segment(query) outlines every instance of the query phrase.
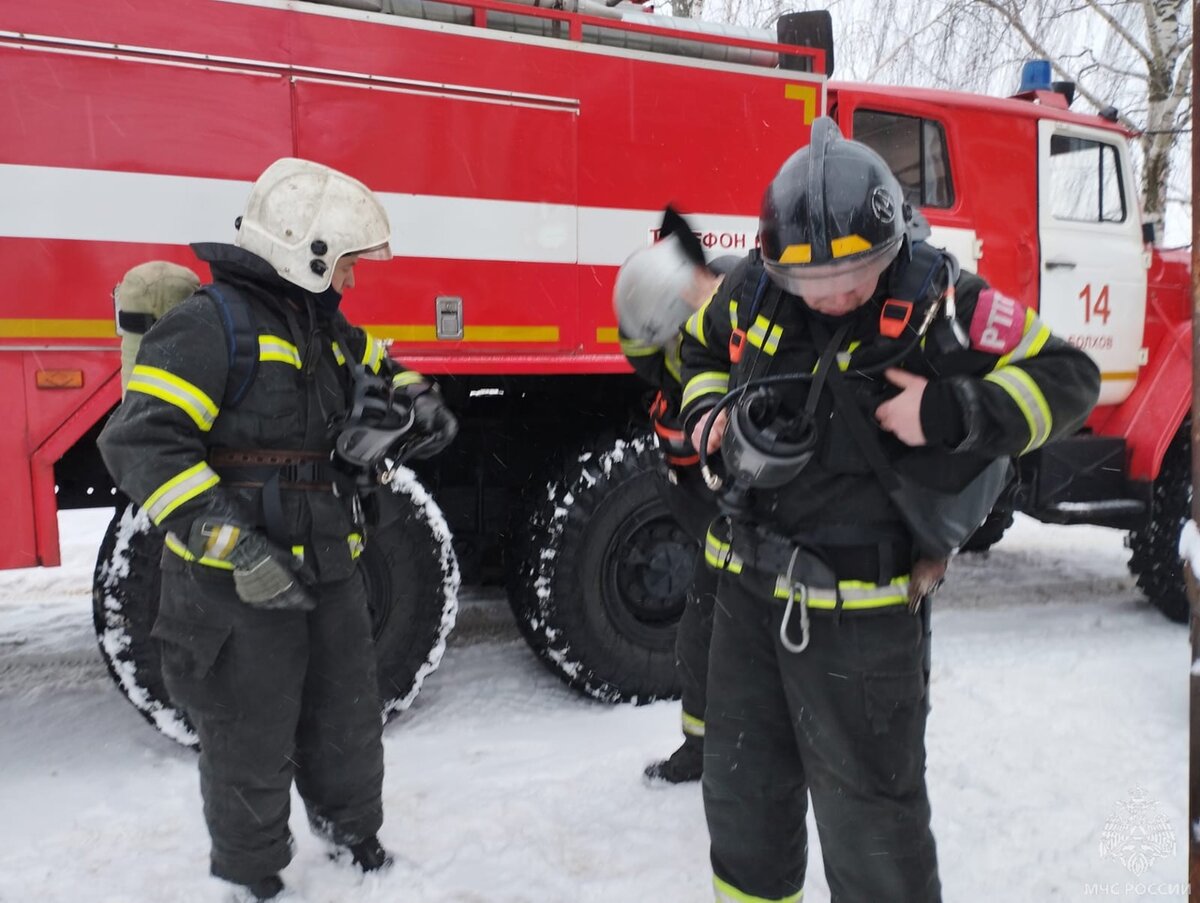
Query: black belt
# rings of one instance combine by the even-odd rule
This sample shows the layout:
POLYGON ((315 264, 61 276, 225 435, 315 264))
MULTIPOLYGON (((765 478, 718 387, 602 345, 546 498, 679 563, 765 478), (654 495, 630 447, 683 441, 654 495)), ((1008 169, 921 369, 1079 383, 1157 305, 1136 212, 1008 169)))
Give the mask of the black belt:
POLYGON ((912 544, 909 538, 885 527, 833 527, 815 531, 791 540, 757 525, 736 522, 731 525, 730 546, 746 565, 769 574, 786 574, 791 566, 795 581, 817 586, 836 586, 839 580, 859 580, 884 586, 896 577, 910 573, 912 561, 912 544))
POLYGON ((333 465, 327 453, 283 450, 238 451, 225 449, 214 449, 209 456, 210 463, 226 485, 237 488, 260 488, 276 479, 281 489, 333 492, 339 480, 345 480, 346 476, 333 465))

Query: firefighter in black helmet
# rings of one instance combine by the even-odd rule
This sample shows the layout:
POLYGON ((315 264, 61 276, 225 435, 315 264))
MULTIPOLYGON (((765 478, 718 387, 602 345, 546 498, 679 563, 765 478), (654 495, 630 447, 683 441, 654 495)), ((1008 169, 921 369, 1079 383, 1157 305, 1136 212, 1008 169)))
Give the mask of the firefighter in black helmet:
POLYGON ((940 891, 924 776, 928 670, 928 596, 954 549, 981 522, 1003 483, 1007 460, 1077 430, 1098 398, 1099 372, 1088 356, 1051 334, 1035 313, 998 292, 923 240, 920 218, 905 205, 900 186, 881 158, 863 144, 843 139, 832 119, 820 118, 813 125, 811 143, 788 159, 765 191, 760 228, 761 246, 728 275, 713 299, 687 322, 682 348, 683 419, 727 512, 706 536, 706 561, 720 571, 710 659, 703 786, 717 899, 733 901, 796 901, 802 896, 806 866, 806 809, 811 794, 831 897, 848 901, 936 901, 940 891))

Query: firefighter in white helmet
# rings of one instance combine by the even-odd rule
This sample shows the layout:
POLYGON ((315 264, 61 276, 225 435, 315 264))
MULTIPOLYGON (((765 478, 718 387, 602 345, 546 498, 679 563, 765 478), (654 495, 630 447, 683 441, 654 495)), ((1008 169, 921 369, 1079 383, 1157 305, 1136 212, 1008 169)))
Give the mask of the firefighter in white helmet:
POLYGON ((123 401, 101 434, 99 446, 116 482, 166 534, 159 613, 151 634, 161 641, 164 682, 173 701, 186 711, 199 735, 201 788, 211 841, 211 872, 254 900, 272 899, 284 890, 279 874, 293 856, 287 818, 294 782, 314 831, 364 872, 385 868, 392 860, 379 841, 383 765, 379 692, 364 578, 357 561, 369 529, 363 514, 384 454, 426 456, 441 450, 455 435, 456 423, 433 384, 393 362, 382 344, 349 323, 337 308, 344 292, 354 286, 359 261, 390 258, 390 227, 384 207, 363 183, 319 163, 285 157, 266 168, 251 190, 234 243, 193 245, 215 280, 155 322, 143 338, 123 401))
POLYGON ((924 231, 883 159, 866 145, 843 139, 833 120, 823 117, 814 122, 810 144, 786 160, 765 192, 760 223, 761 246, 726 277, 715 297, 686 324, 682 350, 683 418, 719 492, 723 512, 706 539, 706 560, 720 571, 710 656, 703 792, 718 901, 798 901, 803 896, 807 855, 806 816, 810 797, 833 900, 934 903, 941 895, 925 780, 929 593, 949 554, 983 521, 1004 484, 1010 459, 1077 430, 1098 398, 1099 371, 1087 355, 1052 334, 1039 318, 921 239, 924 231))
POLYGON ((614 288, 614 308, 617 315, 622 351, 637 374, 657 390, 648 414, 662 454, 663 478, 659 483, 660 494, 680 527, 695 540, 697 554, 676 636, 676 672, 681 686, 683 742, 668 758, 647 765, 644 774, 649 782, 679 783, 699 780, 703 769, 707 671, 717 573, 706 566, 701 552, 708 525, 717 513, 715 500, 700 476, 697 455, 679 420, 682 394, 679 353, 682 324, 714 294, 724 275, 739 259, 725 256, 708 262, 699 239, 685 219, 669 206, 665 211, 658 242, 635 252, 620 268, 614 288))

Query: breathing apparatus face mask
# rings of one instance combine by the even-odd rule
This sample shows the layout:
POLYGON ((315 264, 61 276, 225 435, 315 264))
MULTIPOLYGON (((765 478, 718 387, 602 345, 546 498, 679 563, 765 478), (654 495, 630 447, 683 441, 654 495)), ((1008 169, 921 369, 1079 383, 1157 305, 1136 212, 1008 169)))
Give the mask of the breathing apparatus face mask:
POLYGON ((335 447, 338 458, 355 468, 373 476, 383 468, 388 457, 398 457, 402 443, 414 426, 415 416, 412 400, 403 393, 398 393, 380 377, 364 371, 356 376, 353 403, 336 436, 335 447))
POLYGON ((749 390, 731 409, 729 423, 722 441, 722 456, 729 478, 748 487, 772 489, 787 484, 807 465, 813 456, 818 437, 815 420, 808 411, 786 412, 777 391, 767 386, 749 390))

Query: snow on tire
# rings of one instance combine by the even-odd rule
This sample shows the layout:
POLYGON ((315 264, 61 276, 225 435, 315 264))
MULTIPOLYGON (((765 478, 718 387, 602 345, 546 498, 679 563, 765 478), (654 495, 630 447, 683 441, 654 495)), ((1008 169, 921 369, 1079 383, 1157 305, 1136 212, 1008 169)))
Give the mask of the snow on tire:
POLYGON ((165 735, 188 747, 198 748, 198 739, 185 714, 171 703, 162 678, 159 645, 149 635, 158 611, 163 535, 136 504, 129 502, 118 507, 101 543, 93 579, 93 622, 100 650, 110 673, 124 695, 147 720, 165 735))
POLYGON ((509 601, 526 640, 550 670, 574 688, 602 701, 644 703, 678 696, 679 685, 675 669, 675 632, 683 610, 697 546, 673 520, 659 493, 656 468, 659 452, 650 439, 615 440, 605 447, 582 454, 562 479, 550 483, 525 514, 523 549, 509 578, 509 601))
POLYGON ((1129 546, 1132 552, 1129 567, 1139 586, 1153 605, 1172 621, 1185 624, 1189 618, 1190 610, 1179 547, 1181 532, 1190 515, 1193 488, 1191 474, 1190 423, 1185 421, 1166 452, 1159 475, 1153 482, 1151 515, 1145 525, 1129 534, 1129 546))
MULTIPOLYGON (((372 530, 360 563, 364 573, 375 638, 383 716, 387 717, 410 706, 426 677, 438 667, 456 617, 460 577, 449 529, 439 508, 412 472, 400 467, 391 485, 392 517, 386 526, 372 530)), ((172 704, 162 679, 159 647, 149 634, 157 615, 163 535, 135 504, 118 508, 101 545, 93 582, 93 619, 100 650, 110 672, 121 691, 154 727, 185 746, 198 747, 198 739, 184 712, 172 704)))

